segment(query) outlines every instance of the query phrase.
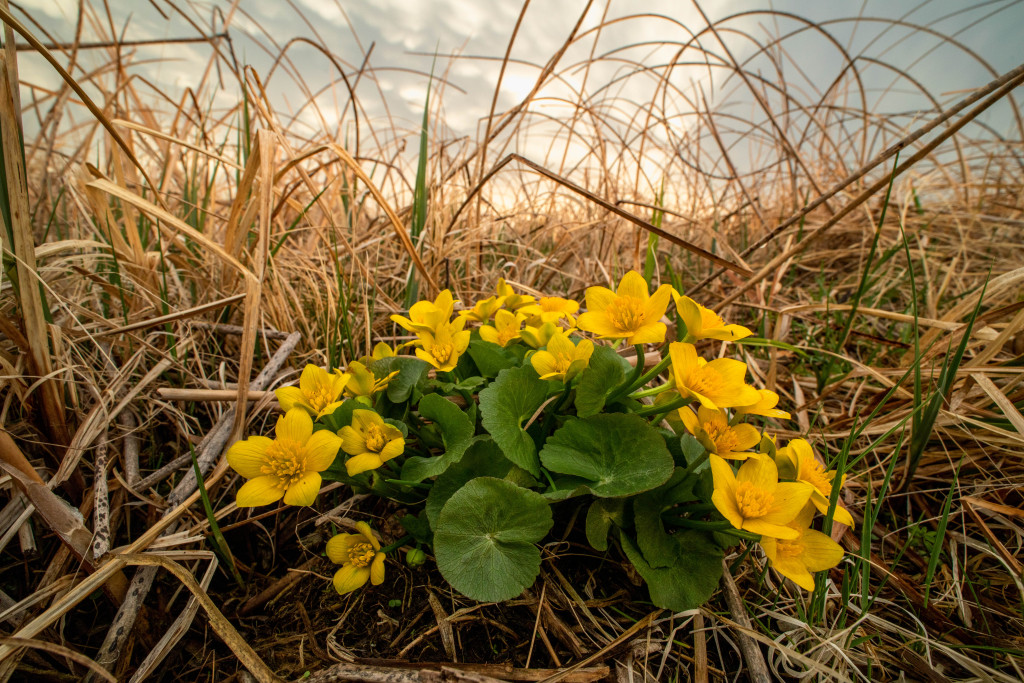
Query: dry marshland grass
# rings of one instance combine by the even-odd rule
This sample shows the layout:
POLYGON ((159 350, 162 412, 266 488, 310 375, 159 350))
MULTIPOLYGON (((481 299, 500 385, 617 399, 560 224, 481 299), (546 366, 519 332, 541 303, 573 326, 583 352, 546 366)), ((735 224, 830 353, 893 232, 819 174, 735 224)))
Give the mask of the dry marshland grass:
MULTIPOLYGON (((1024 644, 1022 565, 1024 350, 1021 123, 1012 91, 1024 73, 998 74, 953 98, 917 89, 933 108, 905 116, 870 111, 862 70, 890 68, 902 88, 918 88, 912 74, 864 55, 845 55, 826 89, 798 87, 790 48, 803 35, 827 39, 831 27, 764 12, 777 33, 748 30, 739 16, 704 25, 667 60, 644 61, 636 49, 589 50, 613 22, 577 26, 561 51, 536 64, 537 86, 517 108, 492 112, 476 139, 447 139, 437 123, 446 83, 432 90, 425 186, 417 192, 416 136, 366 106, 382 99, 372 58, 350 65, 315 45, 342 104, 340 126, 285 45, 257 36, 276 61, 268 73, 242 68, 230 39, 235 7, 195 33, 207 37, 208 66, 178 99, 134 73, 135 47, 115 41, 102 6, 85 3, 78 36, 49 36, 33 18, 7 9, 7 44, 30 41, 70 75, 56 91, 29 83, 30 98, 18 102, 9 50, 2 111, 6 188, 0 353, 3 487, 0 670, 4 679, 69 680, 94 670, 95 679, 241 680, 244 667, 260 680, 290 679, 337 662, 388 660, 499 663, 554 669, 585 661, 568 681, 644 674, 660 680, 731 680, 738 670, 842 680, 1020 680, 1024 644), (325 580, 324 525, 365 517, 392 529, 395 509, 337 487, 321 495, 322 516, 308 509, 237 510, 221 450, 239 434, 265 431, 274 412, 267 390, 294 381, 303 362, 342 364, 396 333, 387 316, 403 308, 411 273, 421 295, 449 285, 466 302, 492 290, 499 274, 528 290, 572 296, 645 263, 649 243, 656 254, 656 275, 791 348, 744 347, 755 383, 778 391, 795 413, 780 435, 807 434, 850 470, 846 502, 860 525, 840 536, 850 554, 812 598, 766 572, 763 557, 737 557, 732 569, 745 612, 720 593, 699 613, 656 614, 613 554, 603 560, 571 533, 547 546, 542 581, 518 601, 480 607, 451 592, 436 573, 393 566, 385 587, 338 599, 325 580), (245 585, 239 588, 213 555, 189 457, 195 444, 212 503, 245 585), (488 173, 543 123, 559 127, 539 174, 517 158, 488 173), (649 242, 647 227, 663 187, 663 231, 734 264, 726 273, 666 238, 649 242), (305 96, 302 120, 275 105, 266 88, 284 79, 305 96), (716 98, 674 77, 690 63, 716 75, 716 98), (228 110, 205 105, 224 88, 246 93, 228 110), (990 105, 1012 123, 1002 136, 981 122, 990 105), (19 115, 30 130, 20 171, 13 127, 19 115), (729 48, 739 36, 758 48, 739 61, 729 48), (108 55, 100 68, 81 66, 85 50, 108 55), (884 200, 900 140, 899 170, 887 209, 884 200), (568 115, 548 116, 541 104, 559 100, 568 115), (582 83, 574 97, 545 86, 582 83), (640 217, 631 223, 608 207, 640 217)), ((463 666, 461 676, 503 675, 498 668, 463 666)), ((948 38, 965 64, 985 64, 948 38)))

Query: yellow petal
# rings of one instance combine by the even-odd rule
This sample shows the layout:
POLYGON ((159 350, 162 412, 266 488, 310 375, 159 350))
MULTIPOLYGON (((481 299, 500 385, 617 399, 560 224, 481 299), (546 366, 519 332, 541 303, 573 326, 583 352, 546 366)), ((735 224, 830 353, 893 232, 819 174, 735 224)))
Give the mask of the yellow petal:
POLYGON ((358 521, 355 525, 357 529, 366 541, 370 542, 375 551, 380 549, 380 545, 372 531, 370 525, 364 521, 358 521))
POLYGON ((239 490, 236 497, 236 506, 241 507, 252 507, 266 505, 275 502, 283 497, 284 491, 280 484, 280 479, 272 475, 264 475, 252 479, 245 483, 239 490))
POLYGON ((321 475, 316 472, 308 472, 296 482, 290 486, 284 496, 284 502, 289 505, 304 507, 313 504, 319 492, 322 481, 321 475))
POLYGON ((370 568, 370 580, 372 585, 379 585, 384 582, 385 574, 385 561, 386 555, 382 553, 379 553, 375 555, 370 568))
POLYGON ((530 360, 532 366, 541 377, 553 373, 557 373, 556 364, 557 362, 555 356, 546 350, 541 350, 531 355, 530 360))
POLYGON ((299 443, 304 443, 311 437, 313 424, 310 415, 304 410, 297 408, 293 408, 279 418, 275 429, 276 435, 279 439, 295 441, 299 443))
POLYGON ((810 571, 821 571, 829 569, 837 565, 842 561, 844 554, 843 548, 826 535, 815 530, 810 529, 805 531, 802 539, 804 548, 801 559, 810 571))
POLYGON ((666 336, 667 328, 665 324, 660 322, 654 322, 642 325, 633 335, 629 337, 628 343, 633 344, 658 344, 664 342, 666 336))
POLYGON ((746 451, 758 445, 761 440, 761 436, 758 430, 751 425, 747 424, 740 424, 733 427, 732 430, 737 439, 737 443, 734 449, 736 451, 746 451))
POLYGON ((702 338, 726 341, 734 341, 748 337, 752 335, 752 331, 742 326, 733 324, 706 330, 702 334, 702 338))
POLYGON ((620 338, 628 336, 615 326, 603 311, 590 310, 580 316, 577 322, 579 329, 596 334, 600 337, 605 338, 620 338))
POLYGON ((352 455, 358 455, 367 452, 365 438, 351 426, 345 426, 340 429, 338 433, 341 439, 341 449, 346 453, 352 455))
MULTIPOLYGON (((778 472, 774 461, 768 458, 753 458, 744 462, 736 476, 737 482, 749 482, 759 489, 773 490, 778 483, 778 472)), ((794 510, 793 515, 783 522, 777 522, 783 524, 788 523, 799 510, 794 510)))
POLYGON ((282 411, 286 412, 296 407, 302 407, 305 402, 305 396, 299 387, 291 386, 274 389, 275 396, 279 402, 282 411))
POLYGON ((768 522, 763 518, 753 518, 751 519, 744 519, 741 529, 765 536, 769 536, 781 539, 791 540, 799 537, 801 532, 789 526, 775 524, 768 522))
POLYGON ((616 293, 619 297, 631 297, 646 301, 649 297, 649 286, 644 277, 634 270, 631 270, 624 275, 619 284, 616 293))
MULTIPOLYGON (((588 287, 585 293, 585 300, 589 312, 605 311, 609 304, 615 300, 616 294, 607 288, 599 286, 588 287)), ((581 324, 581 329, 584 329, 581 324)))
MULTIPOLYGON (((790 523, 800 512, 809 500, 814 489, 810 485, 800 482, 790 483, 779 483, 774 492, 774 501, 770 511, 762 518, 767 522, 781 525, 790 523)), ((749 462, 756 460, 771 464, 774 470, 774 463, 768 458, 752 458, 749 462)))
POLYGON ((360 410, 353 411, 352 416, 352 421, 351 426, 361 434, 365 434, 371 426, 375 425, 379 426, 383 424, 383 419, 373 410, 360 410))
POLYGON ((266 461, 265 456, 267 449, 273 442, 270 438, 259 436, 252 436, 245 440, 234 443, 229 449, 226 456, 229 464, 234 470, 247 479, 252 479, 263 474, 262 469, 266 461))
POLYGON ((742 529, 744 520, 736 504, 735 498, 727 493, 723 490, 716 489, 712 494, 712 502, 720 513, 737 529, 742 529))
POLYGON ((344 595, 362 587, 366 583, 370 576, 370 569, 366 567, 356 567, 350 564, 346 564, 334 574, 333 584, 336 590, 340 595, 344 595))
POLYGON ((688 432, 692 435, 696 436, 701 430, 701 425, 698 418, 689 407, 683 407, 678 410, 679 416, 688 432))
POLYGON ((777 555, 777 556, 771 563, 773 568, 784 576, 790 579, 799 586, 805 590, 810 591, 814 591, 814 582, 813 577, 799 557, 777 555))
POLYGON ((482 339, 487 342, 501 345, 500 344, 498 331, 493 326, 485 325, 479 328, 479 334, 482 339))
POLYGON ((328 430, 321 430, 314 433, 307 442, 304 448, 305 456, 305 467, 307 472, 322 472, 330 467, 336 457, 342 441, 336 434, 328 430))
POLYGON ((326 554, 331 561, 336 564, 343 564, 348 562, 351 548, 362 540, 361 536, 357 534, 351 534, 343 533, 336 535, 329 539, 326 545, 326 554))
POLYGON ((698 305, 691 298, 684 296, 680 296, 676 301, 677 311, 681 320, 686 327, 687 335, 692 338, 697 339, 702 327, 701 323, 702 319, 698 305))
POLYGON ((670 285, 662 284, 647 301, 644 307, 644 320, 647 322, 655 322, 659 320, 664 316, 671 298, 672 289, 670 285))
POLYGON ((350 477, 371 470, 381 467, 383 463, 379 455, 374 453, 364 452, 348 459, 345 463, 347 472, 350 477))
POLYGON ((400 436, 400 431, 399 436, 395 437, 388 441, 380 452, 379 457, 382 462, 386 462, 400 455, 404 452, 404 438, 400 436))

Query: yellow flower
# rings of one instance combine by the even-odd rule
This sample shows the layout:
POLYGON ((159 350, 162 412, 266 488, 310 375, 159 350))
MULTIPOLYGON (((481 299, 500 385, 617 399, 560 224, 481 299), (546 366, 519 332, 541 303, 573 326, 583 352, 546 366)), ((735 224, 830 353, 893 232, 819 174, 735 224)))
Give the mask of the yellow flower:
POLYGON ((788 526, 806 504, 813 488, 803 483, 779 483, 776 465, 771 459, 762 456, 746 459, 735 474, 729 464, 719 456, 709 455, 714 487, 712 502, 718 510, 735 528, 780 539, 794 539, 799 537, 799 531, 788 526))
POLYGON ((236 501, 238 507, 251 507, 269 504, 283 498, 286 505, 307 506, 313 503, 319 491, 322 479, 319 473, 329 468, 337 454, 342 440, 330 430, 313 431, 312 419, 303 408, 293 408, 278 419, 276 426, 276 439, 254 436, 231 445, 227 453, 228 464, 238 473, 249 480, 238 491, 236 501))
POLYGON ((747 414, 786 419, 790 419, 791 415, 788 412, 775 408, 779 401, 779 396, 775 392, 759 388, 758 392, 760 399, 755 403, 744 406, 736 406, 733 412, 737 415, 747 414))
POLYGON ((534 296, 517 294, 513 288, 502 278, 500 278, 496 290, 497 296, 503 299, 503 304, 508 310, 515 311, 524 306, 533 303, 535 300, 534 296))
POLYGON ((298 387, 291 386, 276 389, 275 394, 284 413, 296 407, 303 409, 313 417, 318 418, 331 413, 341 404, 340 398, 344 389, 350 378, 346 373, 332 373, 310 364, 305 366, 301 374, 298 387))
POLYGON ((693 344, 674 342, 669 347, 673 376, 677 389, 681 395, 697 399, 705 407, 714 409, 753 404, 760 396, 756 389, 744 383, 746 364, 740 361, 724 358, 708 362, 698 356, 693 344))
POLYGON ((679 415, 687 431, 698 439, 709 452, 724 458, 744 460, 756 454, 744 452, 761 443, 761 437, 757 429, 748 424, 729 425, 728 417, 720 410, 707 408, 701 405, 695 414, 689 407, 679 408, 679 415))
POLYGON ((648 285, 642 276, 635 271, 629 271, 621 280, 615 293, 604 287, 591 287, 586 290, 586 300, 588 311, 580 316, 577 323, 580 329, 597 334, 601 338, 612 339, 625 338, 628 344, 661 343, 665 339, 666 325, 658 321, 664 316, 671 294, 671 285, 663 285, 652 295, 648 295, 648 285))
POLYGON ((493 296, 486 299, 476 302, 472 309, 460 311, 459 315, 480 323, 485 323, 491 319, 504 303, 504 297, 493 296))
POLYGON ((742 326, 733 324, 725 324, 722 318, 713 311, 697 303, 688 297, 680 295, 673 290, 672 294, 680 317, 687 329, 685 341, 692 342, 702 339, 710 339, 730 341, 738 340, 753 335, 752 331, 742 326))
POLYGON ((350 378, 344 390, 345 395, 364 402, 371 401, 374 395, 387 387, 391 380, 398 374, 397 370, 380 379, 360 361, 352 361, 347 368, 350 378))
POLYGON ((354 476, 360 473, 381 467, 383 463, 394 458, 403 453, 405 443, 401 431, 392 425, 385 423, 377 413, 371 410, 355 410, 352 414, 351 426, 342 427, 337 434, 341 437, 341 449, 353 456, 347 460, 345 464, 349 476, 354 476))
POLYGON ((334 575, 333 584, 339 594, 344 595, 361 587, 369 580, 372 585, 379 585, 384 581, 386 555, 380 551, 380 545, 366 522, 361 521, 356 523, 358 534, 338 534, 329 539, 326 546, 326 554, 331 561, 342 566, 334 575))
POLYGON ((366 366, 375 361, 381 360, 384 358, 393 357, 397 355, 395 351, 391 346, 384 342, 378 342, 374 347, 370 355, 361 358, 358 360, 366 366))
MULTIPOLYGON (((811 445, 803 439, 792 439, 785 447, 777 449, 776 461, 784 476, 809 484, 813 489, 810 501, 817 510, 823 514, 827 514, 830 498, 835 482, 836 470, 826 471, 824 466, 818 461, 811 445)), ((833 516, 833 520, 849 527, 854 527, 854 521, 849 511, 838 502, 833 516)), ((845 485, 845 474, 839 485, 845 485)))
POLYGON ((450 290, 445 289, 441 292, 433 302, 427 301, 419 301, 410 308, 410 318, 392 314, 391 320, 407 330, 418 334, 422 332, 434 332, 439 326, 449 323, 454 307, 454 301, 450 290))
POLYGON ((769 536, 762 537, 760 544, 774 569, 785 577, 789 578, 802 588, 809 591, 814 591, 813 572, 827 570, 839 564, 843 557, 844 553, 841 547, 825 534, 809 528, 813 514, 813 507, 806 506, 788 526, 797 532, 797 537, 790 539, 779 539, 769 536))
MULTIPOLYGON (((537 326, 526 325, 520 333, 521 339, 534 349, 545 347, 549 341, 560 329, 554 322, 548 322, 537 326)), ((564 332, 568 334, 575 330, 571 328, 564 332)))
POLYGON ((542 379, 556 379, 565 383, 570 381, 587 366, 594 349, 593 343, 588 340, 582 340, 575 345, 566 333, 558 332, 552 336, 547 345, 546 350, 540 350, 533 354, 530 359, 532 365, 542 379))
POLYGON ((499 345, 503 347, 519 339, 524 316, 521 312, 512 313, 506 310, 500 310, 495 314, 495 326, 484 325, 479 328, 480 337, 485 341, 499 345))
POLYGON ((523 307, 519 310, 529 317, 528 322, 529 326, 537 327, 548 322, 553 323, 562 318, 566 318, 570 324, 574 324, 575 320, 572 316, 579 310, 579 302, 557 297, 541 297, 537 302, 523 307))
POLYGON ((416 356, 429 363, 439 371, 450 371, 455 368, 459 357, 468 347, 471 334, 469 330, 463 330, 466 318, 459 318, 451 323, 439 326, 434 332, 419 332, 419 340, 415 343, 422 347, 415 350, 416 356))

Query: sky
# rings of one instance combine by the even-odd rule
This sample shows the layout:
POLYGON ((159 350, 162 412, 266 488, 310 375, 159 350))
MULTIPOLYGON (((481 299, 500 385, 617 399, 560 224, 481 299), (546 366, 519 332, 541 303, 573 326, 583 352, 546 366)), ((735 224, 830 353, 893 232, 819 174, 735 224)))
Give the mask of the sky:
MULTIPOLYGON (((721 40, 735 59, 743 62, 774 36, 787 36, 774 48, 786 71, 778 74, 762 54, 748 64, 749 71, 764 80, 767 97, 782 78, 806 102, 815 103, 841 72, 844 53, 858 58, 868 110, 880 115, 902 114, 908 127, 932 104, 917 91, 917 82, 945 105, 1019 64, 1024 2, 1017 0, 966 1, 960 0, 839 2, 704 0, 699 5, 721 29, 718 38, 704 31, 698 42, 712 57, 692 48, 681 54, 679 49, 707 24, 693 0, 644 0, 642 17, 628 0, 594 0, 577 34, 583 36, 560 58, 558 76, 543 88, 531 106, 538 124, 509 142, 511 149, 545 156, 557 125, 545 127, 542 122, 574 116, 575 102, 586 101, 616 122, 616 132, 627 138, 634 122, 657 108, 666 117, 665 140, 672 138, 671 125, 687 126, 686 112, 698 98, 740 117, 749 116, 753 103, 742 82, 705 63, 725 60, 721 40), (683 62, 671 71, 672 102, 663 107, 655 98, 664 65, 675 59, 683 62), (959 45, 935 38, 933 30, 952 37, 959 45), (967 54, 972 51, 989 63, 991 70, 967 54), (821 30, 808 30, 804 18, 818 23, 821 30)), ((240 0, 230 19, 234 56, 261 76, 281 115, 296 115, 297 131, 338 127, 338 137, 351 135, 351 114, 335 67, 321 52, 299 41, 288 48, 289 63, 271 73, 272 59, 289 40, 306 37, 327 47, 351 79, 370 51, 368 75, 357 85, 364 123, 387 131, 402 130, 414 147, 432 71, 445 79, 440 91, 435 81, 431 124, 436 138, 481 138, 503 57, 524 0, 240 0), (306 106, 299 80, 318 93, 318 111, 306 106)), ((497 112, 514 107, 532 89, 541 68, 568 38, 587 0, 531 0, 513 45, 510 63, 498 89, 497 112)), ((109 0, 110 17, 104 16, 101 2, 92 16, 109 36, 111 27, 126 40, 196 36, 196 24, 211 32, 211 21, 219 28, 233 3, 154 0, 109 0)), ((176 99, 199 79, 212 51, 207 44, 169 44, 134 49, 132 70, 176 99)), ((21 5, 37 25, 59 41, 72 39, 78 0, 22 0, 21 5)), ((22 80, 53 89, 58 77, 37 55, 20 52, 22 80)), ((238 100, 238 83, 227 82, 207 94, 216 106, 230 107, 238 100)), ((1008 107, 985 119, 996 131, 1005 132, 1010 124, 1008 107)), ((110 57, 103 51, 84 52, 81 67, 98 66, 110 57)), ((96 39, 87 27, 84 40, 96 39)))

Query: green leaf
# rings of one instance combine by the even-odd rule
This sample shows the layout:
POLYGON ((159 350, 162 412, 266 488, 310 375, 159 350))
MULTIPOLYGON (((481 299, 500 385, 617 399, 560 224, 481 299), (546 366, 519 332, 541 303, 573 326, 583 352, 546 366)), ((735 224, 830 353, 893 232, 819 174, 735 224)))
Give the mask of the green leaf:
POLYGON ((454 464, 438 477, 428 494, 425 509, 431 527, 436 528, 441 510, 452 495, 468 482, 475 478, 484 476, 505 479, 513 468, 523 472, 503 456, 501 451, 491 439, 486 438, 475 442, 465 453, 460 461, 454 464))
POLYGON ((608 394, 622 383, 629 366, 614 349, 606 346, 595 346, 588 367, 581 372, 576 389, 575 406, 578 416, 582 418, 598 414, 603 408, 608 394))
POLYGON ((628 558, 647 583, 652 602, 659 607, 679 612, 697 608, 704 604, 716 590, 721 577, 723 552, 713 541, 710 535, 704 532, 690 530, 673 535, 674 541, 679 547, 678 559, 671 567, 655 568, 650 565, 636 546, 623 533, 620 538, 622 546, 628 558))
POLYGON ((596 498, 588 509, 585 526, 587 539, 591 546, 598 551, 606 551, 608 547, 608 533, 613 523, 620 527, 624 525, 624 518, 625 498, 596 498))
POLYGON ((370 364, 369 368, 378 379, 396 370, 400 371, 389 383, 386 390, 387 398, 394 403, 402 403, 410 398, 415 387, 424 379, 430 366, 418 358, 410 356, 394 356, 381 359, 370 364))
POLYGON ((422 512, 417 516, 410 514, 406 515, 400 519, 400 525, 417 541, 429 545, 433 543, 433 533, 425 512, 422 512))
POLYGON ((570 420, 547 440, 541 452, 543 466, 552 471, 580 478, 587 489, 598 497, 613 497, 628 496, 652 489, 665 482, 672 475, 674 463, 661 435, 643 419, 633 414, 600 414, 588 418, 570 420))
POLYGON ((439 429, 445 448, 445 453, 439 456, 430 457, 412 456, 407 459, 402 470, 402 480, 417 482, 441 474, 450 466, 460 460, 467 449, 473 444, 475 427, 469 417, 453 403, 437 394, 428 394, 421 399, 418 406, 419 413, 422 417, 433 421, 439 429))
POLYGON ((676 563, 680 549, 675 541, 675 535, 669 534, 662 520, 662 512, 676 504, 697 500, 692 493, 694 478, 686 476, 685 468, 677 467, 668 481, 654 490, 642 494, 633 499, 634 522, 637 536, 637 543, 647 562, 656 568, 667 567, 676 563))
POLYGON ((504 369, 513 367, 519 364, 518 359, 511 353, 497 344, 481 340, 472 340, 469 345, 468 353, 483 376, 490 378, 494 378, 504 369))
MULTIPOLYGON (((685 461, 685 465, 690 465, 696 462, 705 455, 706 450, 696 437, 687 433, 680 436, 680 444, 685 461)), ((700 473, 710 468, 710 465, 706 462, 700 465, 695 469, 695 473, 700 473)))
POLYGON ((490 386, 479 393, 479 403, 484 426, 509 460, 526 470, 536 477, 540 476, 539 462, 535 442, 523 427, 548 397, 549 385, 541 379, 531 366, 503 369, 490 386))
POLYGON ((553 523, 550 507, 545 499, 537 493, 503 480, 489 477, 480 477, 469 482, 455 493, 442 508, 434 536, 434 550, 439 570, 452 587, 473 600, 499 602, 516 597, 534 582, 539 573, 541 555, 536 545, 549 531, 553 523))

